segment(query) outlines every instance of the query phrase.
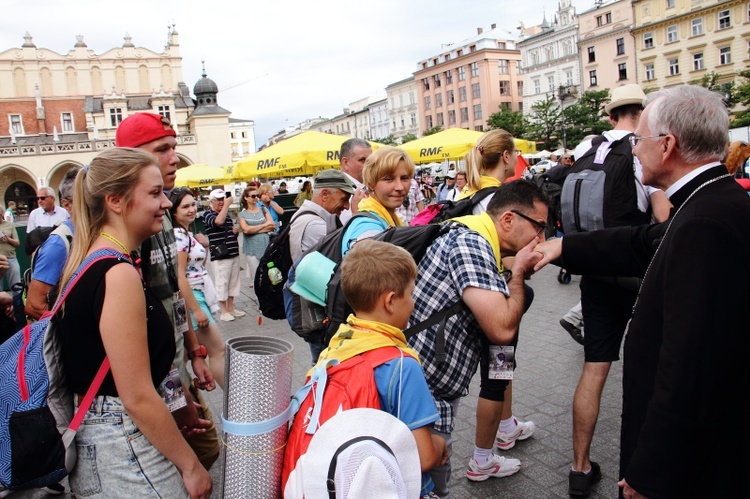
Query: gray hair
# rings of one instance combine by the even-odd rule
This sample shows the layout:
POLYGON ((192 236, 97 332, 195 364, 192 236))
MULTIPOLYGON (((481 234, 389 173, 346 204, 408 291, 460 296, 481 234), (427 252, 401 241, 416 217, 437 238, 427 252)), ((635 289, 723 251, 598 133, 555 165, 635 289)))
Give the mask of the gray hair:
POLYGON ((362 139, 358 138, 351 138, 342 143, 340 151, 340 158, 348 157, 352 155, 355 148, 360 147, 370 149, 371 145, 366 141, 362 139))
POLYGON ((66 199, 69 201, 73 201, 73 193, 75 178, 81 168, 75 167, 68 170, 60 184, 59 188, 61 199, 66 199))
POLYGON ((648 126, 652 135, 671 134, 675 136, 680 157, 687 163, 696 163, 720 160, 724 157, 728 140, 729 116, 720 94, 697 85, 683 85, 647 94, 645 105, 653 104, 649 111, 648 126))

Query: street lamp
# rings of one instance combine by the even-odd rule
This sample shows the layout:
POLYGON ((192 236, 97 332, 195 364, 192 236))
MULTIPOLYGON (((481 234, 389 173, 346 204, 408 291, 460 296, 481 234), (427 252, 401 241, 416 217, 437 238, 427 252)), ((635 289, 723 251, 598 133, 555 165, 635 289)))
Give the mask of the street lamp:
POLYGON ((567 150, 566 127, 564 111, 564 103, 567 98, 574 97, 575 90, 574 85, 560 85, 558 88, 558 97, 560 101, 561 119, 563 150, 565 151, 567 150))

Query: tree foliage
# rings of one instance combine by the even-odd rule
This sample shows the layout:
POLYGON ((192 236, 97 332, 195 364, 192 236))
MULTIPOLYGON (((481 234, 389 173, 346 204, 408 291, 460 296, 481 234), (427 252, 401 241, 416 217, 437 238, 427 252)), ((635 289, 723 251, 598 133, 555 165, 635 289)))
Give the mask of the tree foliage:
POLYGON ((532 105, 532 111, 528 134, 529 138, 537 142, 537 148, 552 150, 558 148, 559 139, 558 135, 560 131, 561 119, 562 118, 559 106, 554 96, 548 95, 545 100, 539 101, 532 105))
POLYGON ((385 145, 393 146, 397 145, 397 143, 395 139, 393 134, 390 134, 384 138, 374 139, 371 141, 376 142, 385 145))
POLYGON ((743 80, 734 86, 733 102, 740 104, 748 110, 746 110, 737 112, 734 116, 729 127, 734 128, 746 126, 750 126, 750 70, 744 70, 739 72, 739 76, 743 80))
POLYGON ((515 137, 520 138, 526 134, 529 126, 528 120, 524 117, 522 113, 518 111, 513 111, 499 106, 499 111, 491 114, 487 121, 488 129, 501 129, 505 130, 515 137))
POLYGON ((423 131, 423 136, 427 136, 435 134, 440 132, 444 130, 443 129, 442 126, 438 125, 431 128, 429 128, 423 131))
POLYGON ((417 136, 413 134, 409 133, 406 133, 401 139, 401 144, 404 144, 413 141, 417 139, 417 136))
POLYGON ((607 130, 612 128, 611 124, 606 118, 604 107, 610 100, 609 89, 598 91, 588 91, 583 93, 580 97, 577 102, 565 108, 563 112, 563 121, 562 125, 565 131, 565 141, 568 149, 572 149, 580 143, 585 136, 593 134, 598 135, 607 130))

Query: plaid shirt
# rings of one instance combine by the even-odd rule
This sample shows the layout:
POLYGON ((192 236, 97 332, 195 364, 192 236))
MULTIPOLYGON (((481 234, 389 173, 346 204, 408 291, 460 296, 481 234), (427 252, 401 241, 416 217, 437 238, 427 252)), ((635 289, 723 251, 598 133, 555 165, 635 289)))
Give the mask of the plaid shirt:
MULTIPOLYGON (((409 325, 424 321, 435 313, 458 302, 464 290, 470 286, 502 293, 509 297, 508 285, 500 275, 490 243, 477 233, 460 224, 452 223, 455 229, 435 240, 420 263, 414 293, 415 307, 410 319, 409 325)), ((423 363, 425 376, 441 417, 435 424, 435 429, 449 434, 454 429, 454 416, 450 402, 458 397, 467 396, 469 384, 478 367, 480 348, 480 335, 484 334, 471 311, 466 308, 447 320, 445 331, 445 346, 446 358, 444 364, 437 364, 434 353, 437 325, 418 334, 410 339, 409 343, 418 353, 423 363)))

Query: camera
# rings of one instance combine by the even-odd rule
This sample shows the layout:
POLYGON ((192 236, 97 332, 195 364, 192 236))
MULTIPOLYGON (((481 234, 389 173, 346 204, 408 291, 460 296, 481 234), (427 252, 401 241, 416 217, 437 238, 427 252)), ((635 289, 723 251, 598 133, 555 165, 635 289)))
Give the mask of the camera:
POLYGON ((232 195, 231 191, 225 191, 225 198, 231 197, 232 195))

